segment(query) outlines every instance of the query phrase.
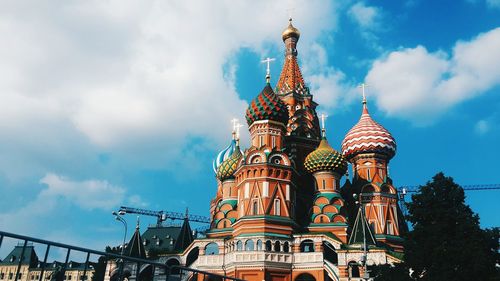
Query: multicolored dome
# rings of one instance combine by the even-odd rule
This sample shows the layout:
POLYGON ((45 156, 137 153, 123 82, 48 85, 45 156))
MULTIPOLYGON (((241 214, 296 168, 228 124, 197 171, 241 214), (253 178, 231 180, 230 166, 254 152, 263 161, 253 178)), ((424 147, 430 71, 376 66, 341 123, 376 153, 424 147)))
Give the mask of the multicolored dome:
POLYGON ((237 146, 235 151, 229 158, 222 162, 222 163, 217 170, 216 175, 217 178, 221 181, 231 178, 234 176, 234 172, 237 170, 238 164, 241 159, 243 155, 240 150, 239 146, 237 146))
POLYGON ((300 37, 300 31, 292 25, 292 20, 290 17, 288 27, 283 31, 282 36, 283 41, 291 37, 295 37, 298 40, 300 37))
POLYGON ((390 160, 396 153, 396 143, 393 137, 384 127, 373 120, 369 114, 366 104, 366 99, 363 102, 363 111, 360 119, 356 125, 347 133, 342 143, 342 152, 345 157, 350 160, 356 155, 362 153, 377 153, 385 155, 390 160))
POLYGON ((288 110, 286 106, 283 102, 274 92, 268 82, 259 95, 253 100, 249 106, 246 111, 246 118, 248 125, 251 125, 253 122, 261 120, 271 120, 280 122, 284 124, 287 124, 289 116, 288 110))
POLYGON ((306 157, 304 164, 305 167, 308 172, 313 173, 319 171, 333 171, 341 175, 345 174, 347 167, 347 162, 341 153, 333 149, 329 144, 326 138, 323 137, 318 147, 306 157))
MULTIPOLYGON (((237 142, 234 138, 234 135, 233 138, 228 146, 218 153, 217 157, 213 160, 213 169, 214 173, 217 173, 217 171, 222 162, 228 159, 236 150, 238 146, 237 147, 237 142)), ((240 153, 242 154, 242 152, 240 149, 240 153)))

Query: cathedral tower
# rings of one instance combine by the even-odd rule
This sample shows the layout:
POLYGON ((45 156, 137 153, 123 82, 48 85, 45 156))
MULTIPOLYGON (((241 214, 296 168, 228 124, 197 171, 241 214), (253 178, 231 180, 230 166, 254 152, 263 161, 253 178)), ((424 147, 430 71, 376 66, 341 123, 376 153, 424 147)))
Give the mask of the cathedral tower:
MULTIPOLYGON (((392 135, 384 127, 373 120, 368 111, 366 98, 364 94, 364 85, 362 85, 363 89, 363 107, 361 117, 357 124, 347 133, 342 143, 342 154, 352 163, 353 177, 353 182, 345 198, 351 201, 354 194, 359 194, 359 199, 365 209, 366 218, 377 240, 396 248, 400 248, 400 225, 402 221, 397 203, 398 199, 396 190, 391 181, 388 175, 388 166, 390 159, 396 154, 396 142, 392 135)), ((357 213, 354 207, 351 211, 351 219, 357 213)))

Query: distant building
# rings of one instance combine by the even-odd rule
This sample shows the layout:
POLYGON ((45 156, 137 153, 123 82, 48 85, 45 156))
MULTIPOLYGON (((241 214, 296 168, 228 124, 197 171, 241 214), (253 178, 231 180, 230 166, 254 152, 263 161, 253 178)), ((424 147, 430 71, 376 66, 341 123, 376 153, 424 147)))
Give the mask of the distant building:
POLYGON ((95 268, 96 264, 92 262, 89 263, 87 268, 85 271, 85 264, 73 261, 69 261, 64 269, 64 263, 56 261, 48 263, 44 263, 40 261, 35 251, 34 246, 30 245, 27 246, 22 257, 21 257, 23 245, 17 245, 0 263, 0 281, 45 281, 49 280, 64 281, 79 281, 92 280, 95 272, 95 268), (21 260, 21 265, 17 279, 15 276, 20 258, 21 260), (41 276, 42 270, 44 271, 43 276, 41 276))
MULTIPOLYGON (((126 245, 123 254, 127 256, 155 261, 161 263, 173 266, 182 264, 179 256, 194 240, 193 234, 189 222, 186 218, 181 226, 149 226, 141 236, 138 224, 130 241, 126 245)), ((119 279, 120 264, 115 260, 110 260, 107 264, 105 274, 104 281, 113 281, 119 279)), ((129 280, 136 280, 137 264, 133 263, 125 262, 122 271, 122 277, 126 277, 129 280)), ((152 280, 153 272, 151 265, 142 265, 139 271, 139 280, 152 280)), ((122 249, 115 247, 114 252, 120 254, 122 249)))

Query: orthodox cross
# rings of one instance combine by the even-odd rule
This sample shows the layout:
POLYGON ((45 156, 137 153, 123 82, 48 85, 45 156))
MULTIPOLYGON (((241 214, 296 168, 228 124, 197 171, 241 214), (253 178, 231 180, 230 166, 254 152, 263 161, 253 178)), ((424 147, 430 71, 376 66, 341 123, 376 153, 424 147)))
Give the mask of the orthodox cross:
POLYGON ((326 134, 325 125, 325 121, 328 116, 329 115, 327 115, 323 113, 320 116, 322 124, 322 134, 324 138, 326 134))
POLYGON ((367 86, 368 88, 368 85, 364 83, 362 83, 357 87, 362 89, 363 103, 366 103, 366 99, 365 90, 367 86))
POLYGON ((236 125, 236 139, 239 140, 240 136, 240 128, 244 126, 243 125, 239 123, 236 125))
POLYGON ((293 20, 292 19, 293 13, 295 9, 296 8, 291 8, 293 7, 286 9, 287 13, 288 13, 289 21, 293 20))
POLYGON ((276 59, 274 58, 268 58, 270 57, 266 58, 266 59, 261 61, 261 63, 267 63, 266 76, 266 83, 270 83, 270 63, 276 59))
POLYGON ((234 118, 231 120, 231 122, 233 126, 233 132, 237 131, 236 130, 237 124, 239 124, 238 121, 238 119, 234 118))

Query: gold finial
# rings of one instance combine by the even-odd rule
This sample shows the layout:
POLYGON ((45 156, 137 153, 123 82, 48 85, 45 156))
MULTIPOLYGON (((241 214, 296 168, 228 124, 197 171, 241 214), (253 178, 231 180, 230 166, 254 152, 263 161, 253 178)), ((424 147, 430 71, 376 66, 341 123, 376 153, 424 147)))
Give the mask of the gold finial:
POLYGON ((300 37, 300 31, 292 25, 292 19, 290 16, 289 20, 289 24, 287 28, 283 31, 282 36, 283 41, 284 41, 289 38, 292 37, 296 38, 297 42, 300 37))

